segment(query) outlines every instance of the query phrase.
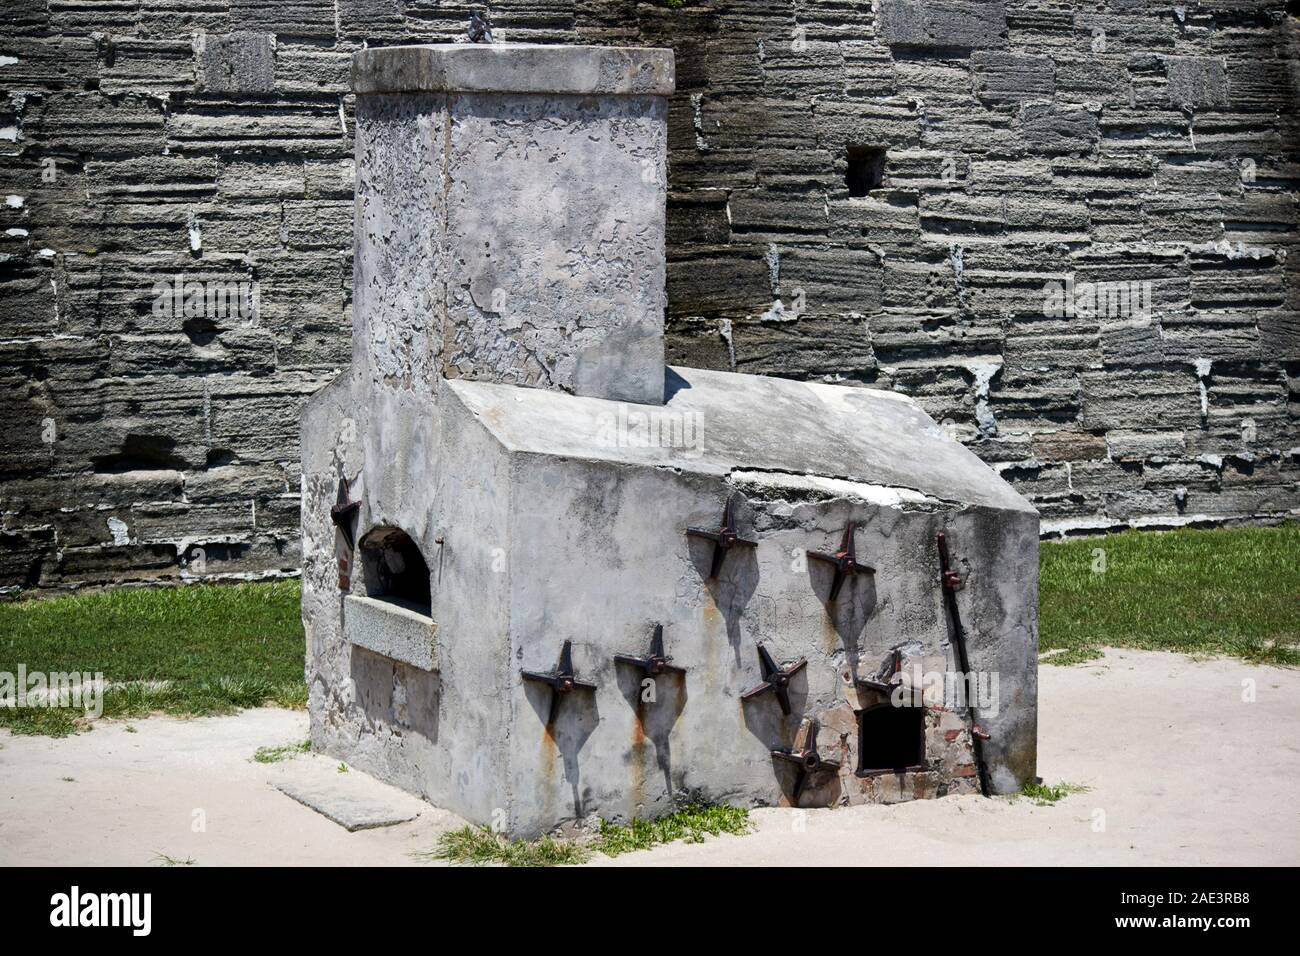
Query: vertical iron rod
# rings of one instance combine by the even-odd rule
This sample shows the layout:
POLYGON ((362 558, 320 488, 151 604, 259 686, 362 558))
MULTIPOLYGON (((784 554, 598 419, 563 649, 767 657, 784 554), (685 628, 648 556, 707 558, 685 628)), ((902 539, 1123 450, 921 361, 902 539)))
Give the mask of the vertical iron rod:
POLYGON ((947 610, 953 629, 953 642, 959 667, 966 685, 966 708, 981 793, 985 796, 990 796, 988 776, 983 751, 983 742, 987 735, 979 726, 975 709, 971 700, 970 679, 971 674, 964 631, 956 599, 956 590, 960 582, 960 576, 951 569, 949 553, 945 534, 939 531, 937 538, 941 569, 941 583, 947 610))

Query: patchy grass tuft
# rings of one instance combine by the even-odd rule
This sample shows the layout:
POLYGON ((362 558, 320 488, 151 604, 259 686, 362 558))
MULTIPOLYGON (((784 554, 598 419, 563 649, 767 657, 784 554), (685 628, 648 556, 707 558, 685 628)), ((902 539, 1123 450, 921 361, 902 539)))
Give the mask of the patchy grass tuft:
POLYGON ((1054 804, 1070 794, 1088 792, 1090 788, 1086 786, 1068 783, 1064 781, 1054 786, 1050 786, 1039 783, 1028 783, 1024 785, 1020 795, 1031 798, 1037 806, 1049 806, 1054 804))
POLYGON ((594 848, 600 852, 612 857, 623 853, 646 849, 655 845, 684 840, 689 843, 701 843, 706 836, 716 836, 723 833, 744 834, 750 829, 747 809, 728 806, 691 804, 672 814, 649 820, 636 819, 627 825, 615 825, 602 821, 594 848))
POLYGON ((1131 531, 1095 538, 1043 543, 1041 549, 1040 650, 1050 652, 1043 663, 1070 664, 1100 656, 1100 648, 1110 646, 1234 656, 1253 662, 1295 666, 1300 660, 1300 523, 1274 527, 1146 532, 1131 531))
POLYGON ((258 763, 269 764, 281 762, 306 753, 310 752, 310 740, 305 740, 300 743, 273 747, 259 747, 255 752, 251 760, 258 763))
POLYGON ((547 836, 539 840, 510 840, 484 826, 466 826, 460 829, 442 835, 435 850, 427 854, 415 854, 420 858, 429 858, 467 865, 498 865, 516 867, 542 867, 583 863, 590 857, 590 851, 580 842, 547 836))
MULTIPOLYGON (((137 719, 158 712, 176 715, 212 715, 270 703, 288 707, 303 707, 307 693, 303 675, 304 640, 300 617, 297 580, 227 585, 199 585, 158 589, 131 589, 0 604, 0 672, 17 673, 19 663, 29 672, 102 673, 108 685, 103 698, 103 716, 137 719)), ((0 725, 15 733, 60 736, 88 727, 84 713, 72 708, 0 707, 0 725)))
POLYGON ((416 858, 441 860, 467 865, 494 865, 532 867, 581 864, 597 853, 613 856, 679 840, 696 843, 723 833, 743 834, 750 829, 747 808, 691 804, 676 812, 653 820, 635 820, 627 825, 615 825, 603 821, 594 839, 561 839, 549 835, 538 840, 510 840, 484 826, 468 826, 442 835, 436 848, 429 853, 415 854, 416 858))
POLYGON ((163 867, 186 866, 192 866, 196 861, 192 858, 179 858, 173 857, 161 852, 156 852, 154 860, 158 865, 163 867))

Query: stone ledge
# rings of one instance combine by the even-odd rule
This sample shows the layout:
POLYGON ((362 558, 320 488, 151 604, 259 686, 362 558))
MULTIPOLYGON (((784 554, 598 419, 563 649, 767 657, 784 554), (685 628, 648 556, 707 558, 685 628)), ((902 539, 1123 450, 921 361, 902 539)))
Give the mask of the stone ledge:
POLYGON ((517 44, 439 44, 364 49, 353 55, 352 86, 357 95, 406 92, 439 92, 594 95, 639 95, 668 96, 675 88, 674 54, 671 49, 517 44))
POLYGON ((439 671, 439 663, 436 642, 437 626, 432 619, 409 604, 391 599, 379 599, 355 595, 345 596, 343 619, 345 640, 354 645, 425 671, 439 671))

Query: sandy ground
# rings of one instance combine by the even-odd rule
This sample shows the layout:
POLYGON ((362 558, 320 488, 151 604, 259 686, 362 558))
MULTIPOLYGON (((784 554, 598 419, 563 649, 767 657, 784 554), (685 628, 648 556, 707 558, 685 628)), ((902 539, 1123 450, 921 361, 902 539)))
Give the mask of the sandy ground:
MULTIPOLYGON (((1300 807, 1292 797, 1300 785, 1300 672, 1220 659, 1197 661, 1166 653, 1111 650, 1101 662, 1041 669, 1040 773, 1048 783, 1066 781, 1091 788, 1048 807, 1025 800, 962 797, 897 805, 815 810, 761 809, 753 812, 755 833, 595 860, 594 865, 690 865, 845 864, 849 865, 1170 864, 1295 865, 1300 862, 1300 807), (1243 681, 1254 681, 1255 701, 1243 701, 1243 681)), ((278 768, 249 760, 259 746, 295 743, 305 738, 306 716, 300 713, 264 708, 224 718, 103 722, 92 732, 60 740, 0 735, 0 864, 162 865, 165 857, 201 865, 256 864, 408 865, 422 862, 411 854, 432 847, 438 833, 461 822, 432 807, 408 824, 350 833, 271 787, 278 768)))

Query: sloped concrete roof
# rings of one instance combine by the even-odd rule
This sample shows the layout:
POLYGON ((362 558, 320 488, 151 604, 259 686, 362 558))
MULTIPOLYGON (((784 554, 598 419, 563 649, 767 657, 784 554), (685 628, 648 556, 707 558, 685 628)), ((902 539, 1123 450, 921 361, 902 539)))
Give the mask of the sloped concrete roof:
POLYGON ((675 469, 751 482, 764 472, 784 487, 801 486, 815 492, 879 498, 881 488, 916 492, 936 500, 1031 512, 1031 505, 965 447, 948 437, 912 400, 892 392, 678 367, 667 370, 667 402, 661 407, 574 396, 549 390, 453 379, 445 385, 505 448, 511 452, 675 469), (847 484, 874 486, 852 490, 847 484))

